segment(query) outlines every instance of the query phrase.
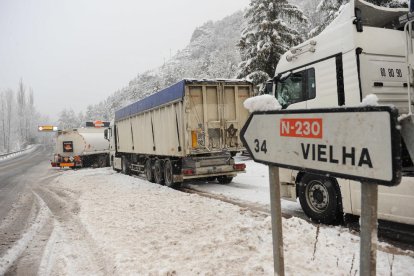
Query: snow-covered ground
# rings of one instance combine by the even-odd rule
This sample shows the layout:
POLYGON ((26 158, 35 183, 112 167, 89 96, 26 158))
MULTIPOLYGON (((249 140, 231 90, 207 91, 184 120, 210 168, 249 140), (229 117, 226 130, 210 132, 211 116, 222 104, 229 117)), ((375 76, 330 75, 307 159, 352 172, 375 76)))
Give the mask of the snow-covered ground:
MULTIPOLYGON (((147 182, 141 179, 116 173, 109 168, 72 171, 66 171, 52 183, 50 188, 70 196, 77 203, 74 211, 102 254, 100 264, 71 267, 71 260, 82 258, 82 253, 56 241, 62 249, 54 250, 59 254, 53 258, 60 265, 49 269, 54 274, 93 274, 146 275, 273 275, 271 224, 270 216, 216 200, 185 193, 147 182)), ((359 274, 359 237, 350 233, 347 228, 323 226, 317 227, 299 218, 283 219, 285 259, 286 274, 291 275, 352 275, 359 274)), ((377 271, 379 275, 412 275, 414 267, 414 252, 403 252, 386 244, 380 244, 378 253, 377 271)), ((246 191, 237 197, 263 203, 266 197, 267 173, 264 167, 258 166, 256 171, 236 177, 234 185, 244 185, 246 191), (253 194, 247 185, 264 187, 253 194)))
MULTIPOLYGON (((239 156, 236 160, 237 163, 241 162, 246 164, 246 173, 236 176, 230 184, 219 184, 216 182, 212 183, 198 182, 185 183, 184 186, 187 186, 199 191, 225 196, 232 199, 240 200, 265 206, 270 210, 269 182, 268 167, 265 165, 257 163, 252 160, 242 159, 244 158, 239 156)), ((291 214, 302 213, 301 208, 299 203, 282 199, 282 209, 286 212, 291 214)))

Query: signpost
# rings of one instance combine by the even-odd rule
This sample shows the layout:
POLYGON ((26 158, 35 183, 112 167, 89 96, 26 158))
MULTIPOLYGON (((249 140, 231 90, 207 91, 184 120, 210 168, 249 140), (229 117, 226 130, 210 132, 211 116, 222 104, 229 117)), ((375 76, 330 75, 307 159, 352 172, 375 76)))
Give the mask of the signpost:
POLYGON ((341 108, 325 109, 293 110, 258 112, 252 113, 241 132, 241 139, 255 161, 269 165, 272 214, 272 223, 274 247, 275 273, 284 275, 283 262, 283 249, 281 228, 280 199, 280 186, 278 174, 278 167, 288 168, 313 173, 355 180, 362 182, 361 249, 361 275, 375 274, 376 254, 376 245, 371 236, 376 235, 377 203, 378 192, 377 185, 385 185, 390 186, 397 185, 401 181, 400 136, 397 119, 398 113, 396 109, 388 106, 341 108))

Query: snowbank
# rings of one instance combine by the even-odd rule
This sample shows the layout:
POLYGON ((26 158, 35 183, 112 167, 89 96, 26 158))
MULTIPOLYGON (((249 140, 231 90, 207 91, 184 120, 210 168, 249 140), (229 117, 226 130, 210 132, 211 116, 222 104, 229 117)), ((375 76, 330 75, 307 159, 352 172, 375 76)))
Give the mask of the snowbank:
POLYGON ((274 96, 270 95, 259 95, 261 96, 257 96, 249 98, 244 101, 244 107, 250 111, 248 112, 260 111, 264 111, 279 110, 282 108, 278 101, 274 96))
POLYGON ((9 160, 22 155, 25 154, 32 152, 39 146, 37 145, 29 145, 26 149, 15 152, 9 153, 10 154, 5 154, 0 156, 0 163, 6 160, 9 160))
MULTIPOLYGON (((105 259, 111 261, 106 265, 113 268, 113 274, 172 275, 273 275, 271 227, 270 217, 215 200, 204 198, 197 195, 183 193, 136 178, 122 175, 106 168, 64 172, 53 184, 54 188, 73 190, 80 207, 80 219, 100 247, 105 259)), ((319 230, 313 225, 299 218, 283 219, 286 274, 297 275, 319 275, 323 274, 346 275, 358 273, 359 265, 359 237, 350 233, 345 228, 321 226, 319 230)), ((389 275, 392 266, 392 273, 398 275, 410 275, 414 266, 414 259, 408 256, 388 254, 378 250, 377 274, 382 275, 389 275)), ((99 274, 99 271, 88 271, 89 274, 99 274)), ((70 252, 76 257, 79 252, 70 252)))
MULTIPOLYGON (((216 183, 208 183, 208 185, 204 182, 192 182, 189 184, 185 183, 184 185, 186 185, 193 189, 200 191, 227 197, 234 200, 256 204, 261 207, 264 207, 270 211, 269 180, 269 175, 268 166, 255 162, 252 160, 243 160, 240 156, 236 156, 236 161, 237 163, 241 162, 246 164, 246 173, 240 174, 229 184, 224 185, 216 183)), ((282 208, 286 214, 293 215, 303 214, 300 203, 282 199, 282 208)))

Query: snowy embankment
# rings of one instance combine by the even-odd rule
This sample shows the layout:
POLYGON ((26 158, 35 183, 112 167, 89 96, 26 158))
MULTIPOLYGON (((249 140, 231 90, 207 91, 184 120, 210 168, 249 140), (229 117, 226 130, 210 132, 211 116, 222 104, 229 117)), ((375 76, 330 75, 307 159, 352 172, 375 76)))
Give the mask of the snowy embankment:
MULTIPOLYGON (((113 274, 126 275, 135 274, 150 275, 273 275, 271 224, 270 216, 257 213, 219 201, 181 192, 151 183, 144 180, 115 173, 110 169, 88 169, 77 171, 67 171, 52 184, 56 188, 69 189, 79 195, 77 199, 80 209, 79 215, 82 223, 93 238, 111 267, 113 274)), ((359 237, 351 234, 345 228, 323 226, 319 228, 299 218, 283 219, 286 273, 292 275, 318 275, 322 274, 341 275, 355 275, 359 267, 359 237)), ((379 275, 390 275, 391 270, 394 275, 411 275, 414 264, 413 252, 408 252, 404 255, 392 255, 379 250, 378 254, 377 271, 379 275)), ((100 271, 89 271, 90 274, 100 274, 100 271)), ((73 256, 79 252, 70 252, 73 256)), ((382 249, 387 245, 381 244, 382 249)), ((63 259, 68 256, 59 256, 63 259)))
MULTIPOLYGON (((185 183, 184 185, 189 187, 198 191, 219 195, 238 201, 242 201, 256 204, 260 206, 265 207, 270 211, 269 179, 268 166, 257 163, 252 160, 246 160, 241 156, 236 156, 235 160, 238 163, 246 163, 246 173, 240 174, 229 184, 223 185, 216 182, 208 183, 208 185, 204 182, 197 182, 185 183)), ((303 212, 298 202, 294 202, 282 199, 282 208, 284 212, 291 215, 303 212)))
POLYGON ((39 146, 37 145, 30 145, 26 148, 22 150, 10 153, 4 154, 0 154, 0 163, 6 160, 9 160, 22 155, 32 152, 39 146))

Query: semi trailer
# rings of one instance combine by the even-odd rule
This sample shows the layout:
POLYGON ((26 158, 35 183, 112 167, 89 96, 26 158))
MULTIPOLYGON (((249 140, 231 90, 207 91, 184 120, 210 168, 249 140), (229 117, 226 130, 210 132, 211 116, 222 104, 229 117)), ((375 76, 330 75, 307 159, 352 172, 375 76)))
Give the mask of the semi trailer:
POLYGON ((52 167, 69 167, 73 168, 90 167, 104 167, 109 165, 109 140, 105 139, 104 134, 105 130, 109 127, 109 122, 96 121, 94 122, 86 122, 85 127, 73 129, 59 130, 56 137, 56 147, 54 159, 51 163, 52 167))
MULTIPOLYGON (((394 187, 379 186, 379 195, 378 218, 406 224, 414 224, 414 168, 412 160, 414 160, 414 123, 412 111, 413 63, 413 48, 412 23, 408 23, 408 29, 399 21, 400 17, 407 17, 408 9, 394 9, 379 7, 362 0, 351 0, 342 10, 338 17, 320 34, 291 49, 282 56, 277 66, 274 79, 270 81, 268 86, 284 109, 306 109, 347 106, 359 106, 363 98, 370 94, 375 94, 378 98, 378 105, 394 105, 399 110, 402 137, 402 157, 403 175, 401 185, 394 187)), ((361 215, 361 185, 353 181, 322 175, 310 174, 303 171, 280 169, 281 197, 295 201, 298 197, 303 210, 314 221, 325 223, 335 223, 342 219, 343 213, 361 215)), ((371 141, 375 144, 375 136, 371 141)), ((354 127, 359 127, 356 121, 354 127)))
POLYGON ((144 174, 149 181, 175 187, 187 179, 207 178, 211 180, 216 179, 220 183, 230 183, 234 176, 245 171, 245 163, 236 164, 234 158, 235 154, 245 149, 239 137, 240 130, 249 116, 248 112, 243 106, 243 101, 253 95, 253 86, 250 82, 243 80, 195 80, 185 79, 165 89, 116 111, 114 123, 108 131, 106 136, 111 140, 110 153, 110 160, 113 168, 126 174, 144 174))

